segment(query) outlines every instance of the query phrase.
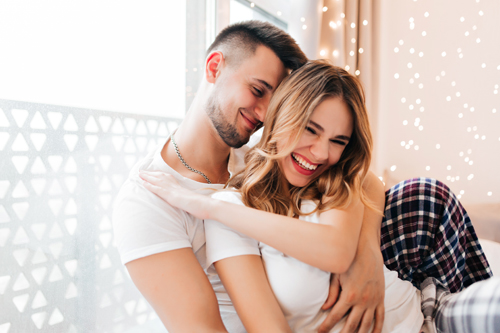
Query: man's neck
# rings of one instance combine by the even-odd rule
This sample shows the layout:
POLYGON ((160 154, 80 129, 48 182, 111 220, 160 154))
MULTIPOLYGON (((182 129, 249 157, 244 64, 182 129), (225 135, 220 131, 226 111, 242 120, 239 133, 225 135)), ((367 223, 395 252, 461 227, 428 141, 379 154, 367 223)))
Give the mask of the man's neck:
MULTIPOLYGON (((205 174, 212 183, 225 183, 229 177, 228 169, 228 160, 230 149, 222 140, 212 125, 207 115, 203 110, 194 109, 194 104, 175 133, 174 137, 180 154, 187 165, 205 174)), ((180 160, 170 139, 162 149, 162 157, 167 164, 183 176, 199 182, 206 182, 203 176, 188 169, 180 160)))

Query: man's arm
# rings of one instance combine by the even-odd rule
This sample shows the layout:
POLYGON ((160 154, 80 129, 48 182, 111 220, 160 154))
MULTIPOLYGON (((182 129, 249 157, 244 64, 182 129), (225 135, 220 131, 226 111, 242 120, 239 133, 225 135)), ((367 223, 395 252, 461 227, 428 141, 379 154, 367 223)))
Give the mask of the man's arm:
MULTIPOLYGON (((383 260, 380 248, 380 232, 382 216, 369 208, 365 208, 358 246, 355 258, 348 271, 343 274, 333 276, 329 296, 322 309, 330 308, 335 303, 330 313, 320 328, 320 332, 327 332, 349 312, 346 323, 341 333, 354 332, 359 327, 359 333, 368 333, 374 319, 373 333, 381 333, 384 317, 384 306, 385 284, 383 269, 383 260)), ((371 171, 364 182, 363 187, 368 198, 376 208, 383 212, 385 207, 385 191, 382 183, 371 171)))
POLYGON ((152 306, 170 333, 183 332, 227 332, 222 322, 218 307, 218 303, 210 283, 190 247, 152 255, 129 262, 126 266, 135 285, 152 306))

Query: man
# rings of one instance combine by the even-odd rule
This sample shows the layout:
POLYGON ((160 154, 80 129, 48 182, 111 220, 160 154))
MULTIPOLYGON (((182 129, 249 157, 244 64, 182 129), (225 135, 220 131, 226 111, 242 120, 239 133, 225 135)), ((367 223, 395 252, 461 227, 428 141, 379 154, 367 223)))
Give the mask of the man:
MULTIPOLYGON (((204 227, 203 222, 171 206, 144 188, 138 174, 139 170, 162 171, 173 175, 183 187, 211 193, 210 189, 220 189, 232 173, 242 167, 245 144, 253 133, 262 125, 272 93, 288 73, 304 64, 307 59, 295 42, 289 35, 269 23, 249 21, 227 27, 218 36, 207 52, 203 79, 195 99, 181 125, 166 143, 150 154, 135 166, 116 199, 113 220, 115 239, 122 258, 135 284, 153 307, 170 332, 227 332, 243 332, 244 330, 214 269, 206 266, 204 227)), ((381 332, 384 312, 384 281, 380 245, 381 215, 366 209, 355 261, 345 274, 334 277, 325 309, 334 306, 320 331, 328 332, 345 314, 349 313, 343 332, 368 332, 375 318, 373 332, 381 332)), ((383 211, 385 199, 382 183, 371 173, 364 185, 368 197, 383 211)), ((410 237, 411 242, 417 239, 413 232, 400 238, 397 226, 406 221, 402 219, 389 219, 383 230, 389 229, 389 240, 383 246, 386 252, 401 248, 400 243, 391 244, 391 239, 410 237)), ((411 272, 414 267, 397 258, 400 253, 392 252, 386 263, 397 264, 400 275, 407 269, 411 272)), ((404 195, 416 193, 401 189, 404 195)))
MULTIPOLYGON (((238 320, 217 278, 213 269, 205 265, 203 222, 171 207, 142 187, 138 177, 138 169, 159 170, 174 174, 183 186, 191 188, 221 188, 229 177, 230 173, 241 167, 245 149, 231 150, 242 147, 262 124, 272 94, 288 72, 302 66, 308 60, 295 42, 289 35, 268 23, 252 21, 229 26, 219 34, 207 53, 203 79, 195 99, 178 130, 165 145, 135 166, 116 200, 113 220, 116 241, 122 258, 135 284, 153 307, 170 332, 225 332, 218 305, 227 328, 230 332, 237 331, 238 320)), ((357 325, 362 315, 368 310, 364 322, 371 325, 375 308, 379 309, 378 327, 382 324, 383 306, 383 271, 372 264, 363 265, 360 274, 353 264, 354 274, 366 280, 354 291, 349 293, 348 305, 334 313, 338 317, 343 315, 362 292, 364 304, 353 308, 353 325, 357 325)), ((360 242, 360 253, 368 252, 365 261, 381 263, 382 259, 379 248, 380 217, 367 215, 366 234, 371 234, 370 241, 360 242)), ((383 191, 377 179, 374 192, 383 206, 383 191)), ((337 319, 333 318, 327 326, 332 327, 337 319)))

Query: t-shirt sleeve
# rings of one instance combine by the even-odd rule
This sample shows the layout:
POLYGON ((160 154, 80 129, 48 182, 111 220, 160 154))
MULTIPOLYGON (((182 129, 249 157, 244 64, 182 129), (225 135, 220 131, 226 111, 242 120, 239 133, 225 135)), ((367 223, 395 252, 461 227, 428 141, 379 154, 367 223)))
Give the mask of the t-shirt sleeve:
MULTIPOLYGON (((206 252, 207 250, 207 264, 210 265, 217 261, 227 258, 244 255, 260 255, 259 244, 256 240, 234 230, 217 221, 211 220, 205 220, 206 252)), ((239 196, 237 193, 226 191, 216 193, 211 197, 221 200, 240 205, 243 205, 239 196)))
MULTIPOLYGON (((173 207, 148 190, 138 181, 129 179, 122 187, 114 203, 113 218, 114 240, 119 252, 121 259, 124 264, 133 260, 159 253, 184 248, 192 247, 191 241, 187 231, 187 213, 173 207)), ((204 226, 200 220, 200 229, 204 226)))

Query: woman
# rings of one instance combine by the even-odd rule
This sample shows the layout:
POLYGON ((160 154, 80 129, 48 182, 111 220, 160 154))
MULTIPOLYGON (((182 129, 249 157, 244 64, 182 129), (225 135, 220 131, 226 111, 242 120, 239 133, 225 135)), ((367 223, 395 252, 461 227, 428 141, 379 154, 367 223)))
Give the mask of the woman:
MULTIPOLYGON (((205 220, 207 257, 214 265, 247 331, 294 332, 315 332, 325 316, 321 308, 328 295, 330 273, 343 273, 354 259, 364 209, 376 209, 365 199, 361 185, 369 167, 372 143, 362 88, 358 80, 345 71, 321 61, 313 61, 291 74, 276 91, 270 104, 261 141, 246 155, 246 169, 231 179, 228 185, 238 191, 218 192, 210 199, 177 186, 168 175, 145 173, 140 176, 146 180, 145 186, 171 204, 205 220)), ((419 291, 408 282, 398 279, 396 273, 385 269, 386 292, 384 332, 419 332, 423 322, 419 291)), ((331 332, 342 330, 342 321, 331 332)))

